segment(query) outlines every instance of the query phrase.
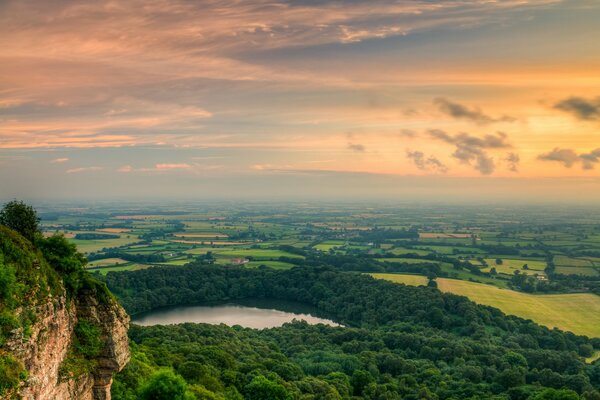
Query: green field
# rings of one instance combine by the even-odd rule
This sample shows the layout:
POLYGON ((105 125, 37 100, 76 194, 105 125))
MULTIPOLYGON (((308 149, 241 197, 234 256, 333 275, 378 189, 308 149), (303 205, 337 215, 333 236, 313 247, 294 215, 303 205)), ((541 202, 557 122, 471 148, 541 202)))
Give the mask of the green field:
POLYGON ((132 271, 139 270, 152 267, 153 266, 141 264, 128 264, 126 265, 111 267, 94 268, 88 269, 88 271, 93 272, 98 272, 103 275, 105 275, 109 272, 113 271, 117 272, 118 271, 132 271))
MULTIPOLYGON (((439 290, 465 296, 477 303, 496 307, 506 313, 532 320, 540 324, 592 337, 600 337, 600 297, 593 294, 574 294, 534 295, 503 289, 488 285, 465 281, 441 278, 437 280, 439 290)), ((427 284, 427 278, 413 275, 389 274, 372 274, 379 279, 385 279, 395 282, 416 285, 427 284)))
POLYGON ((245 264, 243 265, 250 268, 256 268, 261 266, 264 265, 270 268, 277 269, 289 269, 293 267, 294 267, 294 265, 289 263, 278 261, 252 261, 245 264))
POLYGON ((499 274, 500 273, 507 274, 512 276, 517 270, 524 274, 531 275, 535 274, 544 275, 544 270, 547 264, 543 261, 523 259, 502 259, 502 264, 496 264, 496 259, 487 258, 485 260, 488 265, 489 266, 481 270, 485 272, 489 272, 493 266, 499 274), (527 264, 529 269, 527 270, 522 269, 524 264, 527 264))
POLYGON ((312 247, 318 250, 326 252, 332 249, 334 249, 342 246, 346 243, 342 241, 325 241, 314 246, 312 247))
POLYGON ((557 266, 554 272, 566 275, 575 275, 592 276, 596 276, 600 275, 597 268, 592 267, 574 266, 575 267, 563 266, 557 266))
POLYGON ((87 240, 69 239, 69 241, 77 246, 78 250, 83 253, 90 253, 98 251, 104 248, 107 248, 125 246, 139 241, 137 235, 129 234, 121 234, 119 238, 111 239, 91 240, 87 240))
POLYGON ((107 259, 102 259, 94 261, 92 261, 87 264, 87 268, 103 267, 120 265, 129 263, 128 262, 128 261, 118 258, 105 258, 107 259))
POLYGON ((216 251, 214 252, 217 257, 222 256, 226 256, 232 258, 236 258, 251 257, 256 260, 268 260, 277 259, 280 257, 284 257, 301 259, 305 258, 303 256, 287 252, 281 250, 261 249, 228 249, 221 251, 216 251))
POLYGON ((394 248, 394 249, 387 251, 390 253, 396 255, 414 254, 419 255, 427 255, 431 253, 431 251, 423 250, 419 249, 399 248, 394 248))
POLYGON ((440 262, 438 262, 426 259, 401 258, 378 258, 377 261, 386 262, 408 263, 409 264, 418 264, 429 263, 440 264, 440 262))
POLYGON ((579 258, 575 258, 559 255, 554 257, 554 261, 555 265, 559 266, 574 267, 590 267, 594 265, 594 263, 587 259, 579 258))

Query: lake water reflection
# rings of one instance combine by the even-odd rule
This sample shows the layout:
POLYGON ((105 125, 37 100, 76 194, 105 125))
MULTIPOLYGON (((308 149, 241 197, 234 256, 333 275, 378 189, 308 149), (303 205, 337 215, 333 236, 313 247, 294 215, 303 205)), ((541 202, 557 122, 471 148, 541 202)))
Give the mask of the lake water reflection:
POLYGON ((186 322, 216 324, 225 324, 229 326, 239 325, 245 327, 259 329, 277 327, 293 320, 304 320, 310 324, 316 324, 320 323, 332 326, 341 326, 328 319, 316 317, 314 308, 301 304, 281 301, 261 300, 255 300, 226 304, 193 306, 180 306, 158 309, 132 317, 132 322, 143 326, 177 324, 186 322))

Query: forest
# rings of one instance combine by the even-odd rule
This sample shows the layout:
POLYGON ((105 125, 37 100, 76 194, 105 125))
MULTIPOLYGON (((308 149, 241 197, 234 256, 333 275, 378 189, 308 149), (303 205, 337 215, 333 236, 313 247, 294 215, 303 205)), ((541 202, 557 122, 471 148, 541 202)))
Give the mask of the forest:
POLYGON ((600 364, 585 364, 584 359, 600 348, 600 340, 549 329, 517 317, 504 315, 498 309, 477 305, 464 297, 439 292, 434 288, 405 286, 377 280, 362 274, 340 272, 331 267, 298 267, 285 271, 218 266, 157 268, 106 274, 105 281, 131 315, 165 306, 221 302, 247 298, 266 298, 297 301, 314 306, 325 316, 341 323, 343 327, 312 326, 299 322, 261 331, 234 327, 193 324, 148 327, 132 326, 130 333, 133 356, 129 365, 116 378, 112 393, 115 399, 132 399, 154 393, 160 388, 172 390, 171 398, 224 399, 247 398, 252 399, 469 399, 600 399, 600 364))

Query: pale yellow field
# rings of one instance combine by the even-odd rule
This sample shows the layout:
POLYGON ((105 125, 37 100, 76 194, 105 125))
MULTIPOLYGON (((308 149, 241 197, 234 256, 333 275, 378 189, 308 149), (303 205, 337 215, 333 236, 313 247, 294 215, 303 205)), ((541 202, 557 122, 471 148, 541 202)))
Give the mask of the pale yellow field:
MULTIPOLYGON (((600 337, 600 297, 593 294, 575 294, 535 295, 523 293, 488 285, 466 281, 437 278, 438 288, 442 291, 465 296, 477 303, 497 307, 505 313, 529 319, 546 326, 553 327, 592 337, 600 337)), ((372 274, 377 278, 413 285, 424 285, 428 282, 426 277, 412 275, 390 274, 372 274)))

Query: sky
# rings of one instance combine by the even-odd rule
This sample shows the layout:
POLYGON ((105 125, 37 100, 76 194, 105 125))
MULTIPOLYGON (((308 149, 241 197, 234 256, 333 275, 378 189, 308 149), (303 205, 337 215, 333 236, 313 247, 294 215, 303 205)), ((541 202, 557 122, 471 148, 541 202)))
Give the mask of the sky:
POLYGON ((600 4, 597 0, 243 0, 130 0, 124 1, 0 0, 0 198, 63 199, 196 199, 379 199, 417 201, 447 201, 598 202, 600 189, 600 4))

